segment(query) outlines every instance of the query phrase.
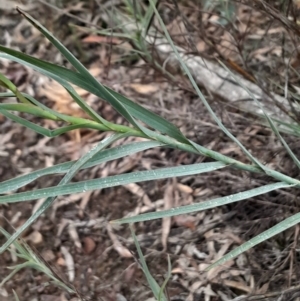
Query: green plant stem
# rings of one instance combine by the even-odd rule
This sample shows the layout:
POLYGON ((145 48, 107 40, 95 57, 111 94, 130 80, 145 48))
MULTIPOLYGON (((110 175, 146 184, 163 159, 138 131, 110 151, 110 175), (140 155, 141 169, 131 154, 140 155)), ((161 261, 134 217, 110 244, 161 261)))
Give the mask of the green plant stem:
MULTIPOLYGON (((139 130, 126 126, 114 124, 113 130, 118 133, 126 133, 132 136, 151 139, 165 144, 173 148, 178 149, 192 153, 204 155, 213 159, 230 165, 234 168, 247 171, 259 173, 265 173, 259 167, 250 164, 246 164, 199 145, 191 141, 192 145, 179 142, 167 136, 151 131, 151 137, 150 137, 139 130)), ((112 129, 104 125, 88 119, 64 115, 63 120, 72 123, 70 126, 56 130, 55 135, 58 135, 67 131, 79 128, 86 128, 104 131, 112 131, 112 129)), ((57 117, 54 116, 47 112, 42 110, 38 110, 38 108, 31 105, 23 104, 2 104, 0 107, 13 109, 25 112, 26 111, 33 113, 33 110, 37 109, 36 114, 38 115, 44 112, 46 116, 57 121, 57 117), (15 107, 19 105, 19 109, 15 107)), ((300 181, 273 170, 265 166, 264 170, 268 172, 268 175, 280 181, 295 185, 300 186, 300 181)))

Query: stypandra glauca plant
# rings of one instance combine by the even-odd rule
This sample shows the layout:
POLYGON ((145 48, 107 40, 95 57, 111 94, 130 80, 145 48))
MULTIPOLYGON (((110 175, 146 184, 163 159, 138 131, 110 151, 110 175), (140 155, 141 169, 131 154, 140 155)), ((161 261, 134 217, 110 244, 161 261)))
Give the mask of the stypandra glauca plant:
MULTIPOLYGON (((256 158, 232 135, 215 114, 199 89, 188 69, 180 57, 157 10, 154 2, 150 0, 149 8, 158 20, 184 71, 199 97, 215 121, 225 134, 236 143, 250 160, 252 164, 246 164, 206 148, 186 138, 176 126, 166 120, 99 82, 89 72, 72 53, 45 28, 37 21, 20 9, 17 10, 54 45, 73 67, 75 71, 36 58, 0 45, 0 58, 17 62, 25 66, 29 67, 54 80, 64 87, 73 99, 90 118, 81 118, 59 113, 47 107, 31 96, 20 91, 4 74, 0 74, 0 84, 8 91, 0 94, 1 97, 17 97, 18 103, 0 103, 0 113, 25 127, 45 136, 54 137, 75 129, 85 128, 113 133, 109 137, 105 138, 78 160, 59 164, 32 172, 0 183, 0 204, 6 204, 18 202, 26 202, 46 198, 38 210, 19 228, 11 235, 6 235, 6 242, 0 248, 0 254, 8 249, 33 222, 50 207, 58 196, 117 186, 132 183, 191 175, 196 175, 224 168, 232 168, 247 171, 253 173, 266 174, 274 179, 273 183, 223 197, 196 204, 115 220, 110 222, 117 224, 132 223, 196 212, 240 201, 270 192, 278 189, 295 187, 300 188, 300 181, 265 166, 256 158), (169 147, 211 158, 215 162, 177 166, 146 171, 140 171, 73 183, 71 181, 79 170, 89 168, 101 163, 124 157, 147 149, 160 147, 169 147), (89 106, 76 92, 72 85, 80 87, 106 101, 120 114, 127 120, 130 126, 120 125, 107 121, 89 106), (22 192, 15 192, 20 188, 43 176, 54 174, 64 174, 63 178, 57 186, 22 192), (38 117, 64 123, 63 127, 53 130, 47 129, 15 114, 15 112, 27 113, 38 117), (114 142, 129 136, 142 137, 148 141, 124 144, 120 147, 110 147, 114 142)), ((286 219, 233 250, 207 268, 209 269, 224 263, 260 243, 300 222, 300 212, 286 219)), ((150 274, 136 238, 132 232, 145 276, 157 300, 167 300, 163 292, 166 281, 160 287, 150 274)), ((282 138, 272 119, 265 115, 272 129, 298 167, 300 167, 299 161, 282 138)), ((170 264, 166 282, 170 274, 170 264)), ((256 101, 255 97, 249 92, 250 96, 256 101)), ((149 11, 145 14, 149 20, 149 11)))

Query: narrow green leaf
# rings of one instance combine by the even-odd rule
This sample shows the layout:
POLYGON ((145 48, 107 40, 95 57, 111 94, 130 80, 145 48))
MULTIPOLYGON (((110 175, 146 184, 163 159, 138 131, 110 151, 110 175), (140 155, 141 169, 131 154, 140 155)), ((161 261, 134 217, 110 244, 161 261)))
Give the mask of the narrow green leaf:
POLYGON ((138 215, 136 216, 124 218, 117 220, 111 221, 111 223, 123 224, 126 223, 132 223, 162 218, 169 217, 201 211, 232 203, 247 199, 259 195, 264 194, 277 189, 293 187, 294 186, 283 182, 279 182, 272 184, 270 184, 249 190, 242 192, 223 197, 218 198, 200 203, 193 204, 185 206, 173 208, 168 210, 164 210, 156 212, 152 212, 138 215))
MULTIPOLYGON (((40 103, 35 99, 31 96, 23 92, 22 95, 39 108, 43 110, 48 112, 48 114, 52 114, 54 116, 59 120, 64 121, 71 124, 71 125, 52 131, 56 134, 56 130, 59 133, 65 132, 71 130, 71 129, 84 128, 94 129, 104 131, 109 131, 111 130, 117 132, 125 133, 130 132, 133 136, 137 135, 141 136, 141 132, 137 131, 130 127, 112 123, 107 121, 101 117, 101 120, 97 121, 92 120, 79 117, 70 116, 68 115, 62 114, 51 109, 40 103), (70 127, 70 129, 67 128, 70 127)), ((0 93, 0 97, 15 97, 14 93, 0 93)), ((68 90, 72 97, 76 98, 81 97, 74 91, 68 90)))
MULTIPOLYGON (((89 168, 100 164, 106 162, 118 159, 127 156, 134 154, 141 151, 156 147, 164 146, 164 144, 154 141, 146 141, 144 142, 138 142, 127 144, 120 146, 104 150, 98 153, 89 161, 84 165, 83 165, 81 169, 89 168)), ((10 192, 15 190, 26 185, 43 176, 57 174, 62 174, 68 172, 71 167, 76 161, 71 161, 64 163, 59 164, 50 167, 34 171, 28 174, 17 177, 0 183, 0 193, 10 192)))
MULTIPOLYGON (((143 38, 145 39, 148 33, 151 24, 152 18, 153 20, 154 14, 155 14, 152 6, 150 4, 147 8, 145 16, 143 17, 142 24, 142 28, 144 32, 143 33, 143 38)), ((157 4, 157 0, 154 0, 153 3, 156 7, 157 4)))
POLYGON ((42 109, 31 104, 19 103, 6 103, 2 104, 1 102, 0 107, 0 109, 8 110, 13 111, 21 112, 30 114, 34 116, 40 117, 46 119, 57 121, 58 119, 56 116, 42 109))
POLYGON ((12 290, 16 301, 20 301, 18 296, 16 292, 14 291, 16 290, 12 290))
MULTIPOLYGON (((22 245, 17 242, 13 243, 15 244, 16 251, 14 251, 14 254, 19 254, 17 255, 22 257, 20 258, 28 258, 29 254, 28 253, 24 248, 22 245)), ((4 228, 0 227, 0 231, 3 236, 7 239, 11 236, 4 228)))
POLYGON ((179 61, 182 68, 184 70, 197 94, 205 106, 206 108, 222 131, 233 141, 238 145, 252 162, 259 167, 262 171, 266 171, 264 165, 250 153, 236 137, 230 133, 228 129, 224 126, 220 119, 216 116, 215 112, 214 112, 204 96, 198 86, 189 70, 189 69, 183 60, 174 44, 162 19, 155 5, 153 0, 149 0, 150 4, 152 7, 160 24, 169 43, 172 48, 177 59, 179 61))
POLYGON ((268 239, 300 223, 300 213, 298 213, 281 222, 269 229, 256 236, 243 244, 224 256, 220 259, 208 267, 207 270, 209 270, 219 265, 221 265, 230 260, 245 252, 260 243, 267 240, 268 239))
POLYGON ((170 279, 172 274, 171 273, 171 263, 169 253, 168 256, 168 272, 166 278, 163 283, 160 289, 158 297, 158 301, 163 300, 167 300, 167 299, 164 294, 164 291, 166 287, 168 282, 170 279))
POLYGON ((83 110, 84 111, 95 120, 106 125, 108 122, 103 118, 94 110, 84 101, 72 87, 66 86, 65 88, 70 95, 73 99, 83 110))
MULTIPOLYGON (((87 80, 91 82, 92 84, 97 85, 98 83, 97 81, 72 53, 58 40, 43 26, 39 22, 33 18, 28 14, 19 8, 17 8, 18 12, 20 13, 35 27, 59 50, 66 58, 78 72, 85 76, 87 80)), ((67 85, 65 87, 69 93, 79 106, 89 115, 95 120, 102 122, 102 123, 106 121, 84 101, 81 98, 71 86, 67 85)))
MULTIPOLYGON (((58 279, 56 277, 48 266, 46 266, 44 262, 39 258, 27 244, 27 243, 21 240, 19 241, 14 241, 15 250, 10 248, 10 252, 14 253, 18 258, 25 260, 26 262, 13 266, 7 268, 14 271, 0 283, 0 288, 7 281, 17 272, 22 269, 27 268, 32 268, 43 273, 53 280, 54 283, 64 289, 71 293, 74 293, 74 290, 70 287, 69 287, 58 279)), ((0 232, 8 239, 12 236, 0 226, 0 232)))
POLYGON ((30 104, 30 102, 26 100, 18 90, 16 86, 7 78, 1 73, 0 74, 0 85, 4 87, 5 88, 9 89, 21 102, 25 103, 30 104))
MULTIPOLYGON (((87 81, 94 85, 98 90, 102 92, 104 96, 103 98, 110 102, 110 103, 116 110, 118 112, 129 122, 135 127, 139 129, 144 132, 142 127, 140 125, 127 110, 117 97, 116 97, 106 89, 106 87, 96 80, 89 72, 71 52, 58 40, 43 26, 36 20, 26 13, 20 9, 17 10, 35 27, 53 44, 72 65, 77 71, 85 77, 87 81)), ((92 109, 78 97, 73 98, 80 102, 82 108, 90 112, 92 109)))
MULTIPOLYGON (((273 117, 271 117, 273 121, 274 122, 278 123, 280 125, 289 129, 288 133, 290 133, 294 135, 300 136, 300 128, 299 124, 293 124, 292 122, 288 123, 273 117)), ((260 117, 266 119, 264 115, 262 114, 256 114, 260 117)), ((282 128, 278 129, 282 132, 282 128)))
POLYGON ((42 135, 49 137, 53 137, 52 132, 53 131, 51 131, 33 123, 25 119, 15 115, 0 107, 0 113, 6 117, 28 128, 42 135))
MULTIPOLYGON (((170 138, 148 130, 149 132, 146 134, 153 139, 154 139, 169 145, 175 148, 194 153, 199 153, 219 161, 232 165, 232 167, 238 168, 244 170, 255 172, 261 172, 261 169, 253 165, 245 164, 243 163, 203 147, 183 137, 184 142, 180 141, 179 136, 176 142, 170 138)), ((268 175, 280 181, 284 181, 288 183, 293 184, 300 185, 300 181, 296 179, 287 176, 283 174, 270 169, 266 167, 264 167, 268 175)), ((54 66, 54 70, 57 67, 61 69, 66 72, 67 77, 71 78, 74 74, 74 78, 79 79, 80 75, 71 72, 69 74, 67 69, 50 64, 49 68, 54 66)), ((132 130, 131 134, 135 136, 144 137, 141 132, 135 132, 132 130)), ((47 71, 45 74, 55 79, 56 75, 53 73, 47 74, 47 71)), ((7 54, 0 53, 0 57, 8 58, 7 54)), ((34 60, 40 61, 29 56, 29 60, 34 60)), ((11 57, 12 60, 18 61, 18 58, 11 57)), ((148 111, 150 119, 152 112, 148 111)), ((42 61, 42 64, 49 64, 49 63, 42 61)), ((58 77, 57 80, 58 82, 62 79, 58 77)), ((0 50, 4 47, 0 45, 0 50)), ((43 68, 39 71, 43 73, 43 68)), ((57 134, 57 132, 53 131, 53 134, 57 134)), ((86 126, 90 128, 94 128, 95 127, 86 126)), ((8 49, 9 52, 14 50, 8 49)), ((24 54, 20 53, 20 57, 24 54)), ((35 69, 38 70, 38 68, 35 69)))
MULTIPOLYGON (((138 253, 142 267, 143 272, 152 291, 156 299, 156 300, 160 300, 159 297, 160 288, 158 284, 151 274, 149 270, 144 257, 141 249, 139 243, 135 234, 132 226, 130 226, 131 233, 133 237, 138 253)), ((162 298, 163 301, 167 301, 167 300, 163 295, 162 298)))
POLYGON ((55 187, 44 188, 32 191, 25 192, 4 196, 0 196, 0 204, 27 201, 47 197, 52 197, 62 195, 78 193, 82 192, 128 184, 131 183, 136 183, 145 181, 170 178, 204 173, 226 167, 225 163, 217 162, 213 162, 211 163, 203 163, 163 168, 155 170, 134 172, 126 174, 117 175, 104 178, 90 180, 73 183, 55 187))
POLYGON ((226 65, 221 62, 220 63, 223 67, 233 78, 233 79, 237 81, 240 85, 249 95, 252 98, 262 111, 270 126, 273 131, 279 139, 286 150, 292 159, 296 166, 300 169, 300 162, 296 156, 292 151, 281 135, 272 119, 268 115, 261 104, 256 98, 254 94, 240 81, 239 81, 233 73, 226 65))
POLYGON ((50 130, 42 127, 31 122, 21 117, 15 115, 1 108, 1 105, 0 107, 0 113, 6 117, 40 134, 51 138, 73 130, 83 128, 87 128, 101 130, 106 131, 107 129, 104 125, 100 125, 100 124, 96 126, 93 124, 89 123, 85 124, 81 123, 62 127, 54 130, 50 130))
MULTIPOLYGON (((107 138, 106 138, 84 155, 78 160, 73 164, 67 173, 57 186, 52 188, 53 191, 62 187, 69 182, 80 169, 100 151, 119 139, 128 136, 125 134, 116 134, 112 136, 107 138)), ((43 194, 42 198, 48 197, 47 198, 36 212, 21 226, 17 230, 6 242, 0 249, 0 254, 4 252, 23 232, 25 230, 42 214, 52 205, 57 195, 49 194, 50 195, 43 194)), ((83 187, 83 191, 85 191, 85 187, 83 187)))
POLYGON ((3 279, 2 280, 0 284, 0 288, 8 281, 18 272, 22 269, 28 267, 28 262, 26 262, 21 264, 20 264, 14 267, 13 271, 3 279))
MULTIPOLYGON (((30 67, 39 72, 53 79, 65 87, 67 86, 67 81, 109 102, 109 99, 106 99, 106 95, 94 85, 90 82, 81 74, 67 69, 35 58, 14 50, 5 47, 0 45, 0 58, 8 59, 30 67)), ((136 118, 140 120, 164 134, 167 134, 171 137, 183 143, 187 143, 186 139, 177 127, 158 115, 146 109, 130 100, 124 96, 116 92, 109 88, 104 86, 107 92, 111 94, 115 98, 117 98, 121 103, 125 105, 129 112, 136 118)))
MULTIPOLYGON (((20 95, 21 93, 23 97, 29 101, 29 103, 33 104, 37 107, 43 110, 48 112, 53 115, 57 117, 57 119, 63 121, 67 122, 71 122, 70 119, 74 119, 74 117, 59 113, 49 108, 35 99, 35 98, 30 95, 23 93, 20 92, 20 95)), ((8 98, 9 97, 15 97, 17 96, 13 93, 9 92, 3 92, 5 93, 0 93, 0 97, 8 98)), ((76 117, 75 119, 77 119, 76 117)))

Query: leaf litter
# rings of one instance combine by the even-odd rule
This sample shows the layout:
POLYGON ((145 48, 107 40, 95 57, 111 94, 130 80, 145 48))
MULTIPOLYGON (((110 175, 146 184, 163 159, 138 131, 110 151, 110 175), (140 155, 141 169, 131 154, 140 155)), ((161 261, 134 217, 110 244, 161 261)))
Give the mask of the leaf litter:
MULTIPOLYGON (((159 281, 167 269, 166 252, 172 257, 172 276, 168 284, 168 292, 173 300, 240 300, 244 296, 248 296, 248 300, 261 300, 263 295, 270 300, 277 300, 279 290, 286 293, 286 297, 294 295, 297 290, 297 262, 291 245, 297 238, 296 232, 292 229, 244 254, 222 266, 205 273, 205 268, 228 251, 297 209, 293 194, 278 191, 276 195, 263 196, 258 199, 191 215, 136 225, 137 234, 153 276, 159 281)), ((127 215, 169 208, 173 203, 178 206, 190 204, 248 189, 254 185, 268 184, 269 179, 263 176, 254 178, 243 172, 221 170, 199 177, 185 177, 174 182, 162 181, 130 185, 90 193, 59 198, 53 208, 41 218, 40 227, 26 234, 29 243, 39 242, 36 247, 43 254, 51 253, 49 262, 88 298, 111 300, 124 297, 128 300, 141 300, 148 292, 136 258, 134 244, 126 225, 115 229, 108 224, 109 220, 127 215), (30 241, 32 233, 37 237, 30 241)), ((241 152, 218 130, 188 86, 169 81, 141 59, 137 63, 125 62, 121 65, 122 50, 118 46, 120 40, 99 41, 99 36, 92 44, 82 31, 74 33, 66 26, 53 25, 53 29, 67 46, 83 57, 84 62, 95 75, 104 83, 160 114, 176 124, 190 138, 203 145, 241 160, 245 160, 241 152), (74 49, 74 39, 88 42, 74 49), (115 58, 110 65, 108 57, 112 53, 115 58)), ((275 36, 288 31, 279 21, 272 28, 266 29, 270 17, 263 11, 236 3, 238 20, 235 31, 243 36, 242 45, 247 51, 246 58, 241 55, 237 37, 230 27, 233 22, 220 26, 220 15, 214 10, 206 14, 195 8, 192 2, 182 8, 182 12, 173 21, 169 20, 168 27, 177 45, 185 45, 186 51, 196 48, 202 54, 210 54, 233 62, 230 66, 243 66, 241 74, 249 79, 255 76, 267 77, 269 68, 280 72, 271 72, 274 80, 282 83, 285 75, 285 65, 278 58, 284 53, 275 36), (181 14, 189 15, 188 20, 201 34, 205 30, 206 35, 194 36, 194 32, 188 33, 181 14), (257 40, 258 48, 254 47, 250 40, 257 40), (210 43, 218 38, 220 43, 210 43)), ((97 141, 105 136, 94 131, 80 131, 75 135, 66 135, 52 139, 29 136, 21 128, 7 120, 1 119, 1 134, 3 138, 0 151, 0 172, 2 180, 36 169, 49 166, 49 161, 57 163, 77 158, 97 141)), ((296 172, 281 146, 274 138, 270 130, 226 102, 221 104, 214 94, 206 93, 214 109, 228 127, 251 152, 273 167, 292 175, 296 172)), ((75 180, 106 176, 118 173, 181 164, 187 164, 208 160, 174 150, 161 148, 146 151, 140 154, 81 171, 75 180)), ((16 64, 1 61, 1 72, 11 74, 11 78, 23 91, 28 92, 50 106, 68 113, 81 113, 71 103, 69 97, 65 91, 39 75, 16 64)), ((4 43, 20 48, 24 52, 64 65, 61 57, 24 22, 14 27, 7 21, 7 32, 4 43)), ((52 11, 40 1, 33 6, 36 12, 49 12, 49 20, 54 20, 59 24, 79 21, 74 17, 83 18, 89 23, 101 19, 102 13, 98 6, 94 11, 88 4, 64 3, 66 10, 52 11)), ((20 273, 0 291, 4 299, 13 288, 26 299, 36 296, 37 292, 33 287, 44 283, 40 274, 28 270, 20 273)), ((1 207, 0 213, 18 228, 35 209, 32 204, 1 207)), ((124 121, 106 104, 83 91, 76 91, 108 120, 124 121)), ((55 300, 70 300, 70 296, 62 294, 57 288, 49 286, 39 286, 38 293, 43 301, 51 297, 55 300)), ((25 188, 32 189, 55 185, 59 177, 41 179, 25 188)), ((0 258, 1 266, 10 266, 12 261, 8 253, 0 258)), ((7 7, 5 15, 18 19, 18 15, 7 7)), ((0 225, 12 231, 7 221, 1 218, 0 225)), ((297 87, 298 83, 295 74, 290 74, 291 82, 297 87)), ((297 148, 294 138, 286 136, 287 140, 297 148)), ((175 74, 178 82, 183 80, 180 72, 175 74)), ((291 63, 296 66, 298 58, 294 56, 291 63)), ((55 123, 40 121, 53 128, 55 123)), ((290 47, 292 41, 288 40, 286 47, 290 47)))

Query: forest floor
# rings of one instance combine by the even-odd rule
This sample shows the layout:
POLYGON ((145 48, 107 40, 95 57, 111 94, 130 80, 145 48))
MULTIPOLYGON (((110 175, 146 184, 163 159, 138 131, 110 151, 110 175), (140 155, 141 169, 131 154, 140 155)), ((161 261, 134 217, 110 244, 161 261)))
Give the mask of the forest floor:
MULTIPOLYGON (((298 241, 299 225, 259 245, 217 269, 205 274, 204 268, 230 250, 299 210, 297 190, 279 190, 255 198, 195 214, 172 218, 170 222, 156 220, 135 225, 136 233, 154 278, 162 284, 168 268, 167 259, 169 254, 172 265, 172 275, 166 287, 170 300, 211 301, 224 300, 298 300, 300 274, 298 241)), ((55 203, 22 237, 66 283, 71 283, 85 300, 146 300, 151 298, 151 292, 138 264, 134 243, 127 225, 112 227, 107 221, 133 213, 184 205, 228 195, 273 182, 269 177, 227 168, 202 175, 128 185, 58 198, 55 203), (74 280, 68 268, 66 253, 74 260, 74 280)), ((199 99, 186 83, 182 74, 175 74, 176 82, 169 80, 140 57, 131 55, 132 45, 121 38, 110 38, 85 29, 104 26, 103 12, 110 9, 111 1, 0 1, 0 36, 1 44, 54 63, 68 66, 64 59, 14 8, 19 5, 57 36, 102 83, 136 101, 177 125, 187 137, 204 146, 247 163, 245 155, 217 126, 199 99)), ((236 2, 234 9, 239 26, 232 30, 232 22, 216 25, 221 15, 219 7, 200 6, 201 1, 180 1, 177 9, 174 1, 160 1, 160 10, 175 42, 179 44, 190 43, 189 49, 211 60, 221 55, 233 66, 241 66, 240 60, 230 45, 235 44, 234 35, 239 36, 239 46, 248 52, 245 75, 261 76, 282 83, 285 77, 282 60, 283 52, 292 48, 289 37, 283 42, 284 25, 261 12, 236 2), (201 32, 204 27, 207 37, 192 34, 195 29, 201 32), (186 25, 190 33, 180 34, 186 25), (217 43, 213 51, 209 39, 217 43)), ((77 131, 50 139, 34 133, 0 115, 0 180, 3 181, 31 171, 78 158, 107 134, 94 131, 77 131)), ((270 129, 251 114, 244 112, 202 89, 211 106, 227 128, 262 162, 290 176, 299 177, 298 170, 270 129)), ((207 158, 161 147, 153 149, 78 172, 75 181, 141 170, 211 161, 207 158)), ((16 63, 0 60, 0 69, 18 88, 63 113, 81 115, 80 110, 74 105, 65 90, 45 77, 16 63)), ((51 301, 73 300, 77 298, 50 284, 46 276, 31 269, 26 269, 19 272, 0 289, 0 301, 14 300, 12 289, 16 291, 20 300, 51 301)), ((43 200, 0 206, 0 225, 10 232, 22 225, 43 200)), ((120 123, 124 121, 108 104, 79 89, 81 96, 108 120, 120 123)), ((42 178, 26 186, 23 191, 58 185, 61 176, 42 178)), ((13 255, 8 251, 0 256, 0 267, 8 267, 17 264, 13 255)), ((297 155, 297 137, 283 135, 297 155)), ((48 128, 56 127, 53 122, 28 117, 48 128)), ((9 274, 9 269, 0 268, 0 280, 9 274)), ((298 56, 292 62, 297 69, 298 56)), ((291 84, 298 86, 296 79, 291 84)))

